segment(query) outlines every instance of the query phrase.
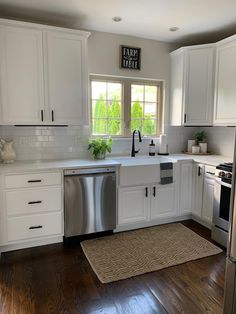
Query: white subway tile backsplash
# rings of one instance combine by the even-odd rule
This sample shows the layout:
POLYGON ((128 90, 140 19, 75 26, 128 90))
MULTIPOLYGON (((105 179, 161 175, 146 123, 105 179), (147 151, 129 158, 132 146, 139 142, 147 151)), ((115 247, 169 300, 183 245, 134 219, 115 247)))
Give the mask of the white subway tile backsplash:
MULTIPOLYGON (((18 160, 30 160, 53 159, 78 158, 86 158, 91 155, 87 148, 90 135, 90 130, 88 126, 50 127, 26 127, 0 126, 0 137, 11 139, 12 138, 15 142, 14 146, 18 160)), ((208 142, 209 148, 212 153, 220 154, 226 156, 232 156, 234 143, 235 128, 219 127, 202 128, 190 127, 175 127, 166 125, 164 129, 167 137, 170 153, 179 153, 186 150, 187 140, 192 138, 197 131, 204 129, 208 135, 208 142)), ((126 155, 131 153, 131 138, 126 139, 114 139, 112 149, 112 154, 117 155, 126 155)), ((140 154, 148 154, 150 139, 145 137, 141 144, 136 139, 136 149, 140 148, 140 154)), ((154 141, 158 150, 159 139, 155 137, 154 141)))

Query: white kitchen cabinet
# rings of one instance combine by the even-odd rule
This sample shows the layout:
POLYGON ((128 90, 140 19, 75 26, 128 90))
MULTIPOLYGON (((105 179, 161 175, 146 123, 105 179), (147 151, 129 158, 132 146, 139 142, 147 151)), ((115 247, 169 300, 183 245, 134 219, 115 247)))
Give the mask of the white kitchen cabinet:
POLYGON ((1 124, 45 125, 75 125, 88 124, 88 99, 87 50, 87 40, 89 33, 85 32, 29 23, 12 21, 0 19, 0 90, 1 124))
POLYGON ((147 221, 149 213, 149 201, 150 203, 149 194, 149 186, 137 186, 135 187, 119 188, 118 195, 118 223, 119 225, 138 222, 147 221))
POLYGON ((210 225, 212 224, 213 214, 214 195, 214 182, 213 175, 209 176, 206 175, 204 181, 203 199, 202 212, 202 219, 210 225))
POLYGON ((188 162, 184 163, 184 161, 180 166, 180 183, 179 181, 180 189, 180 214, 191 214, 192 210, 192 190, 193 166, 192 162, 188 162))
POLYGON ((214 114, 214 125, 236 125, 236 91, 235 87, 236 75, 236 62, 235 58, 236 52, 236 37, 235 35, 225 40, 222 41, 217 44, 216 67, 215 93, 214 114))
POLYGON ((193 205, 192 210, 192 214, 199 218, 203 217, 202 216, 202 208, 203 196, 204 176, 204 167, 202 164, 194 163, 193 168, 193 182, 192 197, 193 205))
POLYGON ((155 185, 151 186, 151 212, 150 216, 151 220, 156 219, 162 218, 171 217, 175 216, 177 214, 176 210, 177 210, 175 194, 176 189, 175 188, 175 184, 169 184, 167 185, 155 185))
POLYGON ((172 125, 187 125, 189 126, 212 125, 213 101, 214 61, 215 49, 213 45, 201 45, 199 46, 185 47, 171 53, 171 112, 170 121, 172 125))
POLYGON ((50 113, 48 119, 56 124, 80 124, 83 120, 83 108, 82 104, 87 104, 86 94, 87 96, 86 66, 86 61, 85 38, 81 36, 59 32, 46 32, 45 37, 46 75, 45 79, 47 88, 47 103, 50 113))
POLYGON ((1 112, 1 123, 12 124, 25 124, 29 123, 34 124, 41 124, 41 112, 44 108, 43 68, 42 34, 41 30, 30 29, 22 27, 6 26, 0 26, 0 74, 1 78, 0 83, 0 94, 1 112))

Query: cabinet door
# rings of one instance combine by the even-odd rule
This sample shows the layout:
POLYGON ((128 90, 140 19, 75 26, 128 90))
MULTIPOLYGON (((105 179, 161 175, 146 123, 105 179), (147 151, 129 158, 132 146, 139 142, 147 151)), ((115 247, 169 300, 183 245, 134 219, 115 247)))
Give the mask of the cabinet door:
POLYGON ((138 187, 119 188, 118 195, 118 223, 119 225, 138 222, 146 221, 148 220, 149 206, 149 187, 145 186, 136 186, 138 187))
POLYGON ((193 215, 194 215, 200 218, 202 217, 202 206, 203 196, 204 176, 204 166, 201 164, 194 164, 193 167, 193 187, 192 192, 193 206, 192 211, 193 215))
POLYGON ((175 187, 174 183, 169 185, 163 186, 157 185, 153 185, 151 188, 151 219, 155 219, 167 217, 171 217, 176 216, 176 212, 175 191, 175 187))
POLYGON ((48 119, 51 123, 60 124, 81 124, 83 112, 83 104, 86 108, 87 104, 85 102, 84 93, 86 93, 85 78, 85 44, 84 39, 77 35, 55 32, 49 32, 45 34, 45 41, 46 69, 47 103, 49 112, 48 119))
POLYGON ((216 71, 215 101, 214 116, 214 124, 225 125, 236 125, 236 90, 235 86, 236 76, 236 61, 235 57, 236 53, 236 40, 234 40, 221 46, 217 48, 216 71))
POLYGON ((184 98, 185 110, 185 125, 212 125, 213 105, 213 72, 214 58, 215 48, 197 48, 195 49, 190 49, 186 51, 185 58, 186 63, 185 66, 185 94, 184 98))
POLYGON ((44 108, 43 74, 42 31, 40 31, 17 27, 7 26, 0 26, 0 70, 1 80, 0 84, 1 88, 2 120, 3 123, 19 124, 37 124, 41 123, 41 112, 44 108))
POLYGON ((184 55, 182 50, 174 51, 171 55, 171 84, 170 105, 170 124, 174 126, 179 126, 183 124, 183 91, 184 69, 184 55))
POLYGON ((192 173, 193 175, 192 163, 183 163, 180 167, 180 214, 188 214, 192 212, 192 173))
POLYGON ((213 213, 214 194, 214 180, 210 179, 205 179, 204 182, 203 200, 202 215, 202 219, 211 224, 212 223, 213 213))

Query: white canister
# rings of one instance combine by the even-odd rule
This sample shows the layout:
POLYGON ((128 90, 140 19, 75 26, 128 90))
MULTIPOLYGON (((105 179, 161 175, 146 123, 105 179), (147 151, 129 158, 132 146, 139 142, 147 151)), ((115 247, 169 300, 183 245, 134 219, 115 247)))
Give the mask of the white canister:
POLYGON ((192 151, 192 146, 196 145, 196 140, 188 140, 188 145, 187 150, 190 154, 192 151))
POLYGON ((200 142, 199 144, 200 148, 200 152, 203 153, 207 153, 207 143, 205 142, 200 142))
POLYGON ((200 152, 200 146, 196 145, 192 146, 192 153, 195 154, 199 154, 200 152))

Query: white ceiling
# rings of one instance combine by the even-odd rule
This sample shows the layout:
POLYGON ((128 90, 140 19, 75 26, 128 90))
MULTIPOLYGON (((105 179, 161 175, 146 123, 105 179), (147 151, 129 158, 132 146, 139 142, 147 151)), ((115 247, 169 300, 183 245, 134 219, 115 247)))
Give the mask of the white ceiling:
POLYGON ((236 32, 236 0, 0 0, 0 16, 12 17, 76 28, 130 35, 164 41, 171 42, 179 42, 189 39, 199 41, 204 41, 208 36, 213 41, 236 32), (113 16, 118 16, 122 17, 122 22, 116 23, 111 20, 113 16), (180 29, 176 32, 170 32, 169 28, 177 25, 180 29))

